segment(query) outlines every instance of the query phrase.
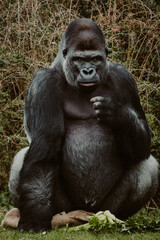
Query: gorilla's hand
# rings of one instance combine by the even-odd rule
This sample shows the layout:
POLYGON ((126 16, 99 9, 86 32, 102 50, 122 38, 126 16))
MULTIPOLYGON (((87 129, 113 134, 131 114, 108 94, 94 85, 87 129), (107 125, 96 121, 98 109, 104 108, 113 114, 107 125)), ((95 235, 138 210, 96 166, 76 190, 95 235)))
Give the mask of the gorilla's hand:
POLYGON ((29 232, 34 233, 34 232, 38 233, 39 232, 43 232, 50 229, 51 227, 51 222, 49 222, 49 223, 45 221, 41 223, 37 221, 37 222, 34 221, 33 223, 31 219, 29 223, 29 220, 28 222, 24 222, 21 218, 18 225, 18 230, 21 232, 29 232))
POLYGON ((116 103, 115 99, 109 96, 98 96, 91 98, 89 101, 93 103, 93 107, 95 111, 97 119, 97 120, 106 122, 109 126, 115 126, 116 123, 119 117, 118 114, 118 109, 120 106, 120 104, 116 103))

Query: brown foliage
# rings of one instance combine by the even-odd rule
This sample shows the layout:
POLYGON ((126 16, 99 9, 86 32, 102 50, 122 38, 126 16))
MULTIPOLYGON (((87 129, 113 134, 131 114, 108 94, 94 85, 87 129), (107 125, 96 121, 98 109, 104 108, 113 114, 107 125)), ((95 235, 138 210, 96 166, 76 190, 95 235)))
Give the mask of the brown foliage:
POLYGON ((154 1, 128 0, 111 0, 107 1, 101 0, 87 0, 53 1, 49 0, 45 1, 31 0, 4 0, 1 2, 0 13, 1 29, 0 42, 1 49, 0 58, 1 71, 0 76, 0 90, 1 92, 0 105, 1 112, 0 117, 0 175, 1 187, 3 191, 7 189, 7 184, 11 160, 16 151, 28 144, 23 129, 23 108, 25 92, 32 78, 33 73, 37 68, 46 67, 52 62, 57 53, 59 41, 69 22, 78 17, 86 17, 91 18, 99 24, 105 34, 107 45, 111 51, 108 58, 112 61, 122 62, 132 73, 137 82, 143 107, 145 111, 153 133, 152 152, 155 156, 160 157, 160 127, 159 129, 160 117, 159 105, 160 99, 160 68, 160 15, 156 4, 154 1))

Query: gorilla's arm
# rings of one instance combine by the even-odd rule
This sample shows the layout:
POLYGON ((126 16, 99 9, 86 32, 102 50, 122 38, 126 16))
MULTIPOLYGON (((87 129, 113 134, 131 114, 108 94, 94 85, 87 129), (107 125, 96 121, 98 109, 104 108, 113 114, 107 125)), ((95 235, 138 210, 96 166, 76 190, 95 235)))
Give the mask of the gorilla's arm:
POLYGON ((109 75, 107 79, 107 83, 112 93, 110 96, 98 96, 91 99, 98 120, 105 122, 108 126, 112 128, 115 134, 115 138, 119 152, 120 152, 122 157, 122 161, 125 161, 127 163, 133 162, 134 163, 145 159, 149 157, 150 151, 150 142, 151 144, 150 135, 150 131, 148 125, 146 121, 145 115, 140 104, 137 88, 134 80, 127 70, 122 65, 111 63, 109 70, 109 75))
POLYGON ((25 157, 23 168, 22 168, 20 177, 19 190, 20 197, 19 206, 21 217, 19 224, 19 230, 27 230, 42 231, 51 226, 51 219, 54 213, 52 209, 53 205, 52 203, 54 199, 53 197, 56 187, 56 183, 58 171, 58 155, 64 130, 64 124, 63 113, 61 103, 61 90, 59 85, 61 81, 61 76, 55 70, 47 69, 40 69, 35 73, 34 78, 28 90, 25 105, 25 127, 27 134, 31 141, 29 149, 25 157))

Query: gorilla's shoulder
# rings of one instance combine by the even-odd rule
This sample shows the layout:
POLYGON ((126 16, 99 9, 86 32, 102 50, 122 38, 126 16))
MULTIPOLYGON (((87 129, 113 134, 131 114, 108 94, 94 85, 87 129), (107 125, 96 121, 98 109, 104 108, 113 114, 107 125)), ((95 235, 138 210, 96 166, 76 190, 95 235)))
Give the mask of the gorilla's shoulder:
POLYGON ((34 78, 42 79, 48 77, 50 77, 55 74, 59 74, 59 71, 58 70, 54 68, 55 69, 47 68, 40 68, 36 70, 34 74, 34 78))
POLYGON ((55 69, 47 68, 41 68, 35 71, 32 82, 30 84, 28 91, 28 95, 36 95, 36 96, 45 94, 45 95, 50 92, 57 95, 60 92, 62 88, 63 84, 63 77, 62 73, 59 72, 58 69, 54 68, 55 69), (56 93, 57 91, 57 94, 56 93))
POLYGON ((118 74, 118 73, 122 75, 120 76, 125 75, 126 77, 126 74, 131 76, 131 75, 127 69, 123 64, 116 63, 114 62, 110 62, 109 60, 108 64, 109 68, 109 72, 113 72, 112 73, 114 72, 118 74))
POLYGON ((136 84, 135 85, 135 81, 131 74, 126 67, 122 64, 117 63, 113 62, 108 62, 109 76, 114 79, 115 84, 117 81, 121 86, 121 84, 125 84, 126 83, 135 88, 136 84))
POLYGON ((33 81, 39 83, 49 83, 49 82, 51 83, 55 82, 53 83, 59 82, 59 83, 63 81, 64 77, 63 73, 56 68, 41 68, 37 70, 36 70, 33 77, 33 81))

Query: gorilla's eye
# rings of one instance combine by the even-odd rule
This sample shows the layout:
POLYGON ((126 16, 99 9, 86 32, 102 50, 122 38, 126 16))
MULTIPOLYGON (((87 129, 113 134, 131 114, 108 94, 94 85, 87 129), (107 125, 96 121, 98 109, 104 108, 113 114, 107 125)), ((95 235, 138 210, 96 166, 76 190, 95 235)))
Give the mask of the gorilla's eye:
POLYGON ((76 56, 72 58, 72 61, 75 62, 79 62, 83 61, 83 58, 76 56))
POLYGON ((91 57, 91 61, 95 61, 94 62, 98 61, 102 61, 102 57, 101 56, 97 56, 92 58, 91 57))

